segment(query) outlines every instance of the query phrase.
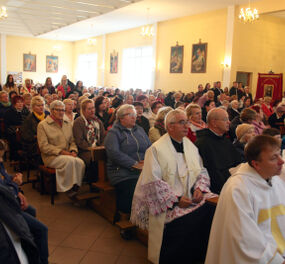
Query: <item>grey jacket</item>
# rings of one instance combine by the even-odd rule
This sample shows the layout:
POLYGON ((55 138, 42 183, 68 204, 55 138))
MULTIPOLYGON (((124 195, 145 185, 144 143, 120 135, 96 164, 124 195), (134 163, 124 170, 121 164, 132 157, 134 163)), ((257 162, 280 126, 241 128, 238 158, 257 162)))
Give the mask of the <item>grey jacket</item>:
POLYGON ((132 167, 136 162, 144 160, 144 156, 147 149, 151 144, 148 137, 145 132, 140 126, 136 125, 130 130, 121 125, 120 122, 117 121, 110 130, 107 134, 104 143, 106 149, 108 161, 107 162, 107 173, 111 184, 115 185, 120 182, 130 179, 138 178, 140 172, 132 167))

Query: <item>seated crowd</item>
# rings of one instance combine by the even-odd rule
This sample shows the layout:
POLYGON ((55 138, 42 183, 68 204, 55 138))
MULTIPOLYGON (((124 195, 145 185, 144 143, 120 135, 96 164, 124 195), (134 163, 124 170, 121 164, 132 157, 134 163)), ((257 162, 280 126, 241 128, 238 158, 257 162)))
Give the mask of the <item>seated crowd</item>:
MULTIPOLYGON (((269 97, 254 101, 248 87, 243 87, 241 83, 235 82, 231 88, 222 89, 220 81, 214 82, 212 89, 209 82, 204 86, 200 83, 196 93, 169 92, 166 96, 161 90, 144 92, 139 89, 126 91, 110 88, 85 88, 82 81, 78 81, 75 86, 64 74, 59 84, 54 86, 49 76, 43 86, 34 86, 32 80, 26 79, 24 85, 19 87, 15 84, 12 75, 8 75, 6 83, 0 93, 1 138, 7 141, 9 146, 9 161, 17 161, 21 159, 21 153, 25 152, 28 158, 56 170, 56 192, 64 192, 73 200, 78 194, 83 183, 93 184, 98 178, 98 166, 92 159, 90 149, 99 146, 104 146, 107 154, 107 175, 110 183, 115 189, 117 211, 130 215, 130 220, 137 225, 149 230, 148 258, 154 263, 179 263, 186 259, 193 263, 205 260, 209 263, 266 263, 271 260, 275 263, 284 263, 285 250, 284 219, 279 221, 283 238, 276 239, 276 234, 264 226, 260 230, 258 221, 251 216, 243 217, 250 209, 250 197, 245 198, 248 193, 242 188, 251 188, 255 184, 254 180, 245 187, 240 182, 246 173, 255 176, 255 181, 260 183, 262 178, 271 186, 279 185, 272 199, 279 200, 279 193, 283 195, 281 215, 285 216, 284 181, 270 180, 272 176, 280 174, 283 162, 279 156, 284 146, 282 138, 284 134, 285 103, 275 102, 269 97), (237 233, 221 234, 221 211, 229 217, 224 221, 227 226, 239 218, 240 227, 234 229, 237 233), (222 201, 215 214, 215 207, 207 203, 205 199, 221 195, 222 201), (234 250, 240 253, 223 255, 224 262, 218 259, 225 245, 217 240, 226 242, 229 251, 234 250), (269 159, 267 166, 278 167, 275 171, 266 170, 266 166, 259 161, 264 159, 269 159), (238 239, 248 239, 253 244, 258 242, 257 248, 253 247, 251 256, 250 242, 242 244, 238 239), (257 233, 251 235, 242 232, 250 228, 257 233), (233 173, 241 180, 228 180, 233 173), (210 232, 210 240, 214 245, 209 246, 207 258, 206 254, 210 232), (236 239, 235 245, 230 246, 229 238, 236 239), (271 152, 275 155, 276 163, 268 156, 271 152), (239 197, 241 204, 237 204, 235 197, 239 197), (226 210, 234 210, 233 216, 226 210), (213 217, 215 231, 211 226, 213 217), (246 221, 252 224, 246 227, 246 221)), ((35 209, 28 205, 17 184, 22 184, 21 174, 7 175, 2 160, 5 150, 5 142, 0 139, 0 191, 2 199, 0 214, 0 230, 1 242, 12 231, 26 243, 22 251, 16 250, 15 254, 2 254, 9 246, 1 248, 0 259, 9 263, 48 263, 47 236, 47 228, 35 218, 35 209), (14 213, 23 229, 18 230, 17 224, 8 224, 14 213), (9 211, 9 217, 3 217, 5 209, 9 211)))

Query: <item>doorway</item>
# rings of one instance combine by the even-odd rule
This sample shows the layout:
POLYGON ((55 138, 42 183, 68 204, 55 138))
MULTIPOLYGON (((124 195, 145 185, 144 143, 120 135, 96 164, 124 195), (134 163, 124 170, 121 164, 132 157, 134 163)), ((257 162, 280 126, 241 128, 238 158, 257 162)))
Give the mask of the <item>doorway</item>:
POLYGON ((252 72, 242 72, 238 71, 236 75, 236 81, 238 82, 242 82, 243 84, 243 86, 248 86, 251 92, 251 84, 252 76, 252 72))

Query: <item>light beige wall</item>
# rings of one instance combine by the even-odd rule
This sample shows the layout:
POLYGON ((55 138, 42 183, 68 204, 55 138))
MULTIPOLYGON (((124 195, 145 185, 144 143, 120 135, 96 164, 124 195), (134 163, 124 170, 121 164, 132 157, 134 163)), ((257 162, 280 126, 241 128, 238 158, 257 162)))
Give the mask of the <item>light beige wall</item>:
POLYGON ((261 15, 260 20, 253 24, 244 24, 236 20, 235 25, 233 49, 232 62, 232 69, 231 77, 232 81, 235 80, 237 71, 252 72, 252 81, 251 88, 253 93, 255 94, 257 85, 258 73, 267 73, 271 70, 276 73, 285 73, 284 55, 285 53, 285 20, 267 15, 261 15))
POLYGON ((225 49, 226 23, 227 15, 227 9, 222 9, 193 16, 177 19, 159 23, 158 30, 157 55, 156 84, 156 89, 161 89, 165 91, 180 90, 186 92, 193 91, 197 91, 197 87, 200 82, 204 85, 208 82, 213 82, 222 79, 222 68, 221 63, 224 59, 225 49), (208 43, 207 68, 205 73, 191 73, 192 44, 199 42, 199 39, 208 43), (176 45, 176 41, 178 41, 179 45, 184 45, 184 60, 183 73, 169 73, 170 47, 176 45))
POLYGON ((122 63, 123 49, 144 46, 148 46, 152 45, 152 38, 145 38, 140 35, 140 28, 135 28, 128 30, 114 33, 106 35, 106 41, 105 74, 105 85, 111 87, 121 87, 122 77, 122 63), (115 50, 118 54, 118 73, 110 73, 110 54, 115 50))
POLYGON ((28 78, 33 79, 34 83, 40 82, 41 83, 45 82, 46 77, 51 77, 53 80, 54 85, 59 82, 63 74, 66 74, 70 80, 73 80, 73 65, 74 61, 73 50, 73 42, 51 40, 32 38, 12 36, 7 36, 6 40, 6 44, 7 72, 12 71, 23 72, 23 79, 28 78), (25 53, 36 54, 36 72, 24 72, 23 69, 23 54, 25 53), (58 73, 46 73, 46 55, 53 55, 59 57, 58 73), (54 45, 61 46, 61 51, 56 51, 53 49, 54 45))
POLYGON ((98 57, 98 73, 97 71, 98 81, 97 86, 101 86, 102 84, 102 76, 101 72, 103 67, 102 62, 104 57, 103 50, 102 44, 103 46, 103 36, 100 36, 93 39, 96 39, 96 43, 94 46, 88 45, 88 44, 87 40, 83 40, 74 42, 74 55, 73 66, 74 78, 75 82, 78 81, 77 75, 78 69, 77 67, 78 63, 78 59, 79 55, 84 54, 86 54, 97 53, 98 57))

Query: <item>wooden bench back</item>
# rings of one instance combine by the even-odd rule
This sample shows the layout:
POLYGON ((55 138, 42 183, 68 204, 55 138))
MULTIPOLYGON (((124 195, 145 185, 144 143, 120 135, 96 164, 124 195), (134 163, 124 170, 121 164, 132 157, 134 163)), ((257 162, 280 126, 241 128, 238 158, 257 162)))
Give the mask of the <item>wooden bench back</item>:
POLYGON ((97 147, 92 150, 93 160, 98 162, 98 182, 108 182, 107 174, 106 169, 107 156, 106 151, 104 146, 99 146, 101 147, 97 147))

